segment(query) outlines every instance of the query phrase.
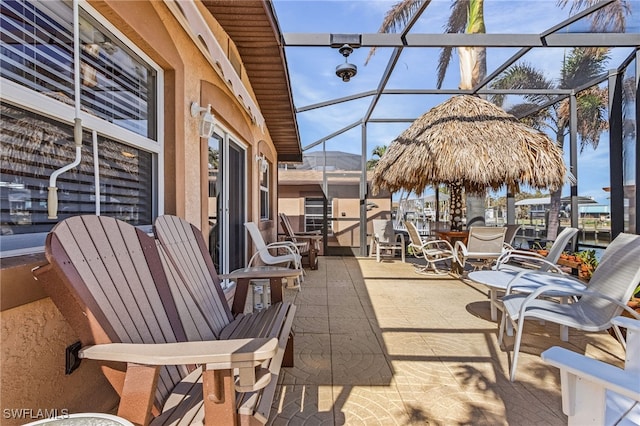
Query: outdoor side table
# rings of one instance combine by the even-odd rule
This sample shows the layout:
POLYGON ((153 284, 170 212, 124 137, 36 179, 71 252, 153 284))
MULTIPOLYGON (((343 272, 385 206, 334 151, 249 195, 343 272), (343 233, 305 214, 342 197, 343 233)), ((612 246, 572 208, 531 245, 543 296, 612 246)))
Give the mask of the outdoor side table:
MULTIPOLYGON (((543 286, 553 284, 558 285, 558 278, 562 278, 561 284, 567 288, 567 292, 556 291, 545 293, 545 296, 561 298, 562 303, 567 303, 569 297, 573 291, 584 291, 587 286, 567 276, 560 275, 556 273, 531 271, 533 273, 519 278, 517 286, 512 288, 520 293, 530 293, 543 286)), ((499 305, 497 296, 498 292, 504 292, 511 281, 519 272, 518 271, 485 270, 470 272, 468 277, 473 281, 488 287, 489 293, 491 316, 491 321, 497 321, 497 311, 499 305)), ((568 328, 562 325, 560 331, 561 340, 568 341, 568 328)))
POLYGON ((39 420, 23 425, 26 426, 106 426, 134 426, 134 424, 125 419, 117 416, 100 413, 78 413, 65 416, 61 416, 53 418, 39 420))
POLYGON ((235 270, 228 274, 220 275, 220 279, 228 279, 236 281, 236 291, 233 303, 232 310, 234 314, 243 312, 246 302, 249 289, 249 284, 251 280, 269 279, 270 285, 271 303, 274 304, 282 301, 283 297, 282 288, 282 278, 291 279, 301 276, 303 272, 301 269, 293 269, 284 267, 272 266, 254 266, 235 270))

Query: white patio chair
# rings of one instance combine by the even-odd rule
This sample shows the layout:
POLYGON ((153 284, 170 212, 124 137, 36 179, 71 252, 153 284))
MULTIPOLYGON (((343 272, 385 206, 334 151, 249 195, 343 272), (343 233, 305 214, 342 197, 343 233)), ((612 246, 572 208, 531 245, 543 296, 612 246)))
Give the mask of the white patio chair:
MULTIPOLYGON (((558 324, 584 331, 596 332, 608 329, 612 326, 612 319, 626 309, 634 318, 638 315, 626 305, 640 279, 640 236, 621 233, 608 246, 599 265, 594 272, 587 288, 582 291, 571 289, 566 285, 575 279, 571 277, 534 271, 521 271, 507 287, 506 296, 502 298, 503 312, 499 334, 499 341, 501 345, 508 320, 517 329, 513 351, 513 359, 510 380, 514 381, 524 324, 525 320, 530 318, 558 324), (534 280, 538 278, 548 284, 543 285, 529 294, 509 294, 510 288, 518 285, 519 277, 526 276, 527 280, 534 280), (581 298, 575 303, 563 304, 542 298, 546 294, 559 292, 570 293, 581 298)), ((613 326, 616 334, 624 346, 624 341, 617 326, 613 326)))
POLYGON ((506 227, 495 227, 473 226, 469 229, 467 244, 457 240, 454 247, 454 253, 456 261, 463 269, 468 258, 469 263, 473 265, 474 270, 483 268, 488 266, 502 255, 505 250, 504 245, 506 227))
POLYGON ((453 249, 449 242, 444 240, 435 240, 421 237, 417 229, 414 224, 410 222, 406 222, 406 227, 410 240, 409 247, 416 258, 423 258, 427 262, 426 266, 420 266, 416 267, 416 272, 421 273, 427 273, 430 269, 437 274, 447 273, 447 271, 439 270, 436 265, 437 262, 443 262, 454 258, 453 249))
POLYGON ((541 354, 542 359, 547 363, 560 369, 563 411, 568 417, 568 426, 599 425, 611 425, 628 426, 640 424, 640 320, 623 317, 616 317, 611 322, 617 326, 627 328, 626 353, 624 369, 585 356, 560 347, 552 347, 541 354))
POLYGON ((521 271, 529 269, 537 269, 541 271, 552 271, 562 273, 561 269, 556 264, 565 247, 578 231, 578 229, 569 227, 564 229, 558 236, 549 250, 547 256, 543 256, 531 251, 517 250, 509 250, 497 259, 494 269, 499 270, 504 270, 521 271), (517 264, 509 263, 515 261, 517 264))
POLYGON ((390 220, 374 219, 373 222, 374 234, 371 241, 370 256, 375 252, 377 262, 381 262, 381 250, 390 251, 393 255, 396 251, 400 251, 402 262, 405 262, 405 246, 404 235, 400 233, 395 233, 393 226, 393 222, 390 220))
MULTIPOLYGON (((259 258, 265 265, 293 267, 297 269, 302 269, 301 256, 296 245, 292 242, 288 241, 276 242, 268 244, 265 242, 257 226, 254 222, 246 222, 244 225, 248 231, 256 247, 256 251, 250 259, 247 266, 249 267, 254 266, 254 262, 259 258), (279 250, 283 250, 285 254, 277 254, 279 250), (276 254, 271 254, 271 250, 275 250, 276 254)), ((304 277, 304 269, 302 276, 296 279, 296 285, 299 286, 304 277)))

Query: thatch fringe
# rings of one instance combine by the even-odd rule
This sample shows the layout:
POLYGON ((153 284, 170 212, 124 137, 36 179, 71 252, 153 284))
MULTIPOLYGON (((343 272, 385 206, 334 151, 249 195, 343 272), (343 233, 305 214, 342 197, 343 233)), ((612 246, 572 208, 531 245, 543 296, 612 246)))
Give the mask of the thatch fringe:
POLYGON ((545 134, 527 126, 492 103, 474 96, 462 95, 456 96, 433 108, 418 119, 392 142, 382 159, 378 162, 373 175, 373 185, 374 193, 382 187, 394 192, 401 189, 422 192, 428 185, 445 184, 462 181, 465 191, 473 193, 483 193, 487 187, 496 190, 506 185, 516 187, 521 183, 537 189, 556 189, 563 184, 566 170, 561 151, 545 134))

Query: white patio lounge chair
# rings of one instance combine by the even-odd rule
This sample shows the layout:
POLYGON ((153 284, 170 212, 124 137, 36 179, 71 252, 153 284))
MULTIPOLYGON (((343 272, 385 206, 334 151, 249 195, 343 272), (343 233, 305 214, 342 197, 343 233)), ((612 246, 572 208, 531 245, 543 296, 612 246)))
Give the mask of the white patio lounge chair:
POLYGON ((473 226, 469 229, 467 244, 457 240, 454 247, 454 255, 457 262, 463 269, 467 260, 474 266, 474 270, 483 268, 488 266, 497 259, 504 253, 505 249, 504 245, 506 229, 505 227, 495 227, 473 226))
MULTIPOLYGON (((572 295, 581 297, 576 303, 561 304, 551 300, 541 299, 547 294, 560 292, 569 293, 568 283, 575 279, 568 276, 534 271, 524 271, 519 273, 510 285, 517 286, 518 276, 525 276, 529 280, 539 279, 547 284, 540 287, 529 294, 509 294, 509 287, 502 301, 504 314, 501 322, 498 341, 501 345, 508 320, 517 329, 513 351, 513 357, 510 380, 514 381, 525 319, 531 318, 550 322, 585 331, 594 332, 605 330, 612 326, 612 319, 620 314, 624 308, 634 316, 638 315, 626 305, 640 279, 640 236, 622 233, 612 241, 605 251, 602 260, 592 275, 589 285, 584 291, 573 290, 572 295)), ((613 326, 620 341, 624 341, 617 327, 613 326)))
POLYGON ((564 229, 558 236, 549 250, 547 256, 543 256, 531 251, 517 250, 509 250, 497 259, 494 269, 499 270, 504 270, 521 271, 529 269, 537 269, 541 271, 547 271, 562 272, 556 264, 565 247, 578 231, 578 229, 569 227, 564 229), (515 261, 516 264, 510 263, 515 261))
POLYGON ((443 262, 454 259, 453 249, 449 242, 444 240, 425 239, 421 238, 419 233, 414 224, 410 222, 406 222, 406 228, 409 235, 410 241, 409 247, 416 258, 423 258, 427 262, 426 266, 416 266, 416 272, 421 273, 425 273, 431 270, 437 274, 447 273, 448 271, 439 270, 436 265, 437 262, 443 262))
POLYGON ((585 356, 560 347, 553 347, 543 352, 541 356, 544 361, 560 369, 563 411, 568 417, 568 426, 580 426, 587 425, 628 426, 640 424, 640 321, 625 317, 616 317, 611 322, 617 326, 627 328, 626 355, 624 369, 585 356))
POLYGON ((370 256, 375 253, 377 262, 381 262, 381 251, 390 251, 393 255, 396 251, 400 251, 402 262, 405 262, 405 246, 404 235, 400 233, 396 233, 393 228, 393 223, 391 220, 375 219, 373 221, 374 234, 371 241, 370 256))
MULTIPOLYGON (((268 244, 265 242, 257 226, 254 222, 247 222, 243 224, 248 231, 256 247, 256 251, 249 261, 247 267, 254 266, 254 262, 259 258, 265 265, 292 267, 296 269, 302 269, 301 256, 295 243, 288 241, 276 242, 268 244), (284 254, 272 254, 270 250, 278 251, 283 250, 284 254)), ((304 275, 303 271, 303 275, 296 279, 296 286, 299 287, 304 275)))

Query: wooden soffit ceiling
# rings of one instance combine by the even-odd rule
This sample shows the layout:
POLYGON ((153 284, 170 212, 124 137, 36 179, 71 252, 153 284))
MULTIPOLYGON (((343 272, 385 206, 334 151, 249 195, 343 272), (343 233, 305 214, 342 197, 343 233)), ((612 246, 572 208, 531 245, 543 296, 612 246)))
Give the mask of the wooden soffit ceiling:
POLYGON ((235 43, 254 92, 260 109, 278 153, 278 160, 285 162, 300 162, 302 158, 302 151, 284 51, 284 47, 281 41, 280 31, 271 2, 261 0, 203 0, 203 4, 215 18, 235 43))

